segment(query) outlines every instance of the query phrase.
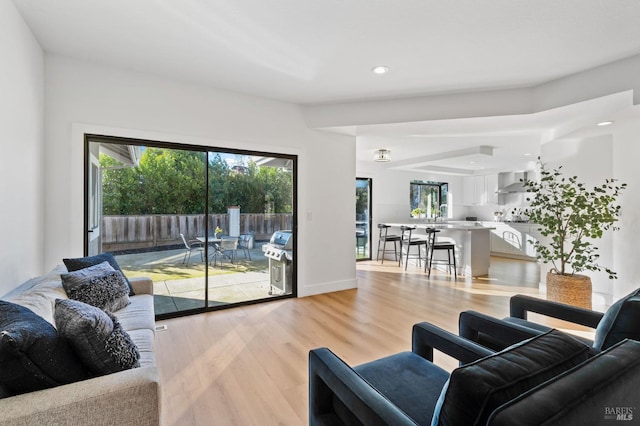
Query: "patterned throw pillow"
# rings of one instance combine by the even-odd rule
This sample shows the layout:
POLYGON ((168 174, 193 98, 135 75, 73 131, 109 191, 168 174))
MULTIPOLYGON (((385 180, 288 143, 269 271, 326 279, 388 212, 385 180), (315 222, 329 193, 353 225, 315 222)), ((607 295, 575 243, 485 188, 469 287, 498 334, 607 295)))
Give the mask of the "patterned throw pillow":
POLYGON ((128 333, 123 329, 114 315, 79 301, 56 299, 55 321, 59 333, 70 341, 72 346, 87 368, 96 375, 103 375, 138 367, 140 356, 138 349, 128 333))
POLYGON ((91 276, 87 282, 76 286, 67 291, 69 298, 75 300, 97 307, 103 310, 113 312, 121 309, 130 304, 129 293, 129 289, 121 272, 117 271, 113 271, 100 275, 91 276))
MULTIPOLYGON (((89 267, 107 261, 114 269, 122 272, 122 270, 114 257, 111 253, 101 253, 101 254, 93 256, 77 258, 64 258, 63 261, 68 271, 75 271, 89 267)), ((128 296, 132 296, 135 294, 130 283, 125 277, 128 286, 130 291, 128 296)))
POLYGON ((93 276, 106 274, 104 273, 115 271, 115 269, 106 261, 99 264, 64 274, 60 275, 63 287, 67 293, 71 290, 83 284, 87 284, 93 276))

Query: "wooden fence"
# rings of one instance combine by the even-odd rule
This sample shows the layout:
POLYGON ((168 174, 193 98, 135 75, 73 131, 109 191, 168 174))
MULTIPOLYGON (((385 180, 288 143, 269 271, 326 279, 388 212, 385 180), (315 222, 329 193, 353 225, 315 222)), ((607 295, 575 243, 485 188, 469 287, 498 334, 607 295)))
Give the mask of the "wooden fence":
MULTIPOLYGON (((180 233, 184 234, 187 240, 205 236, 205 215, 152 215, 138 216, 128 215, 126 216, 103 216, 101 229, 102 251, 110 252, 146 248, 151 248, 182 244, 180 233)), ((240 234, 253 233, 255 240, 268 240, 275 231, 293 228, 293 214, 240 214, 240 234)), ((218 225, 226 235, 229 231, 229 214, 213 214, 208 216, 208 222, 209 233, 211 236, 218 225)))

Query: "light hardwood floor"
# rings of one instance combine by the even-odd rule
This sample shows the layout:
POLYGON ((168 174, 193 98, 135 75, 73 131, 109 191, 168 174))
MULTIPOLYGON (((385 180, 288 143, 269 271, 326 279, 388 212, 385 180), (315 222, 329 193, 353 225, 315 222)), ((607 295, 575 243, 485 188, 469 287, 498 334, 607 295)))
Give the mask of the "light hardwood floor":
MULTIPOLYGON (((416 267, 410 266, 407 272, 392 262, 360 262, 357 266, 358 289, 242 307, 158 322, 168 326, 167 330, 156 332, 156 351, 161 380, 161 417, 163 425, 304 425, 308 422, 308 382, 307 359, 309 349, 327 346, 352 366, 411 348, 411 328, 414 323, 427 321, 456 333, 459 311, 471 309, 499 317, 508 315, 508 298, 517 293, 538 295, 539 269, 535 263, 493 258, 489 276, 476 279, 458 277, 458 282, 444 273, 433 273, 430 280, 416 267)), ((457 366, 454 361, 442 355, 436 357, 436 363, 450 370, 457 366)))

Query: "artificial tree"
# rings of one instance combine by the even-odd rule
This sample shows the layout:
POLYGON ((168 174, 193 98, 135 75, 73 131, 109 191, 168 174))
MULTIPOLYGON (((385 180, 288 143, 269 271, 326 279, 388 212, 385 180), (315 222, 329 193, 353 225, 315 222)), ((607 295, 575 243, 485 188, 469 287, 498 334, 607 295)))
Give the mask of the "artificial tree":
POLYGON ((591 279, 578 273, 585 271, 599 271, 604 269, 611 279, 618 278, 615 271, 598 263, 599 258, 598 249, 592 241, 602 237, 605 231, 620 229, 614 225, 618 221, 620 206, 616 203, 620 194, 626 187, 625 183, 618 184, 616 179, 606 179, 604 183, 591 189, 579 181, 577 176, 565 177, 561 170, 562 166, 550 170, 540 161, 540 181, 522 180, 526 190, 533 194, 526 199, 531 203, 525 211, 530 221, 539 225, 539 230, 543 238, 534 242, 538 259, 545 263, 552 263, 552 268, 547 275, 547 293, 552 299, 560 297, 556 292, 575 292, 575 288, 562 288, 563 287, 581 286, 588 295, 574 296, 569 295, 569 299, 578 298, 579 302, 567 301, 584 306, 591 305, 591 279), (556 283, 559 288, 550 288, 550 281, 553 287, 556 283))

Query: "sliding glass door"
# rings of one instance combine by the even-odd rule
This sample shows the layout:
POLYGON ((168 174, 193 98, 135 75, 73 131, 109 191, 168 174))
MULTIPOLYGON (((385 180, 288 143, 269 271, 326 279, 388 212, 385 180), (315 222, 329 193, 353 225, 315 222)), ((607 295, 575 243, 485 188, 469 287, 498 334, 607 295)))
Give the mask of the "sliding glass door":
POLYGON ((371 194, 372 180, 368 178, 356 178, 356 221, 355 225, 356 253, 356 260, 371 260, 371 226, 372 222, 371 213, 371 194))
POLYGON ((153 280, 156 315, 160 318, 295 295, 295 156, 290 156, 190 146, 90 135, 86 135, 85 154, 85 253, 89 255, 112 252, 127 276, 147 276, 153 280), (275 247, 269 253, 281 250, 271 259, 264 253, 273 234, 285 231, 291 236, 288 246, 275 247))

